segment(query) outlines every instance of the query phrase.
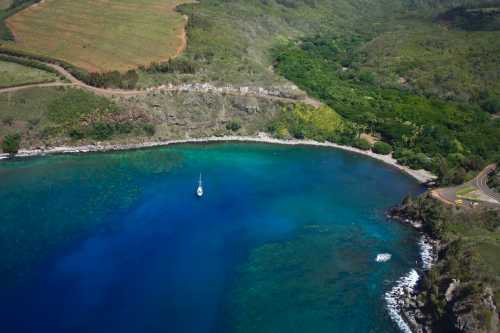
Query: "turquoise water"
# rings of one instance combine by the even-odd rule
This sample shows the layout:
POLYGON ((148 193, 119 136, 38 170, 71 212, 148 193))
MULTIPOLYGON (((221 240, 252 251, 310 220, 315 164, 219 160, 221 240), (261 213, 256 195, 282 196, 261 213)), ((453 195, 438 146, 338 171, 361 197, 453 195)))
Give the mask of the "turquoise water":
POLYGON ((251 144, 218 144, 214 145, 185 145, 127 152, 45 157, 0 163, 0 329, 5 332, 397 332, 397 328, 388 316, 383 296, 399 278, 415 266, 418 255, 417 236, 412 230, 385 219, 384 210, 400 201, 404 195, 423 190, 412 179, 374 160, 332 149, 251 144), (200 200, 193 195, 200 171, 204 176, 205 196, 200 200), (392 253, 392 259, 385 263, 375 263, 375 255, 384 252, 392 253))

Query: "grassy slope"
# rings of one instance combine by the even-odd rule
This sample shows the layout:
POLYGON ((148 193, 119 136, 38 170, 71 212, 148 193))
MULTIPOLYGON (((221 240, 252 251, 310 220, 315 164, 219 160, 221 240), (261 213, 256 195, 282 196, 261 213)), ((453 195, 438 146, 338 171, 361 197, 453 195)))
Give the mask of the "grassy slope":
POLYGON ((494 230, 486 228, 482 225, 474 222, 475 218, 461 220, 459 219, 455 220, 455 224, 450 225, 449 230, 455 237, 459 237, 477 252, 485 265, 481 268, 485 269, 483 273, 484 274, 492 278, 494 282, 496 303, 500 305, 500 262, 497 256, 500 251, 500 230, 498 227, 494 230))
POLYGON ((21 85, 25 84, 34 83, 51 82, 57 79, 56 75, 48 72, 18 64, 2 61, 0 61, 0 88, 5 87, 21 85))
MULTIPOLYGON (((369 42, 358 47, 367 58, 362 67, 377 74, 378 81, 383 85, 407 88, 409 86, 417 92, 465 101, 477 99, 480 94, 488 93, 492 95, 500 94, 499 72, 500 31, 464 31, 445 26, 435 20, 438 15, 446 11, 449 5, 463 3, 442 1, 435 7, 435 2, 394 0, 388 1, 338 1, 332 2, 321 0, 312 1, 294 0, 287 1, 263 0, 221 2, 216 0, 207 0, 198 4, 181 6, 180 10, 190 17, 188 32, 189 38, 188 48, 183 57, 197 64, 198 70, 196 74, 142 74, 140 84, 144 86, 173 81, 212 81, 244 84, 253 83, 263 85, 283 83, 272 71, 273 59, 269 52, 271 48, 285 41, 327 32, 343 36, 353 34, 363 35, 369 42), (404 85, 399 82, 400 77, 408 80, 404 85), (289 3, 294 6, 285 6, 279 3, 289 3)), ((477 1, 465 1, 464 3, 477 3, 477 1)))
POLYGON ((10 93, 0 94, 0 141, 7 134, 18 133, 22 135, 21 147, 35 147, 49 145, 76 145, 107 141, 115 143, 148 141, 219 135, 229 135, 233 134, 252 135, 264 130, 285 105, 279 102, 248 96, 235 96, 215 94, 185 93, 152 93, 145 96, 129 98, 118 98, 111 101, 81 90, 61 87, 57 88, 32 88, 10 93), (237 123, 239 128, 227 127, 231 122, 237 123))
POLYGON ((366 16, 380 21, 384 11, 401 9, 401 1, 391 0, 375 4, 371 1, 357 0, 352 1, 302 0, 283 1, 269 0, 237 0, 231 1, 207 0, 197 4, 180 6, 180 11, 189 16, 188 35, 189 39, 188 48, 182 57, 196 63, 199 71, 194 75, 172 74, 154 74, 142 73, 140 84, 144 86, 173 81, 191 80, 198 81, 226 82, 238 84, 250 84, 267 85, 283 83, 283 79, 272 72, 273 59, 270 50, 277 44, 328 29, 332 29, 339 32, 346 32, 363 25, 366 29, 376 29, 372 21, 364 21, 360 19, 366 16), (279 3, 293 4, 287 6, 279 3))
POLYGON ((150 122, 147 115, 129 110, 125 111, 114 102, 107 99, 82 90, 58 87, 59 88, 33 88, 11 93, 0 94, 0 138, 8 134, 21 133, 23 140, 22 145, 30 147, 44 145, 56 145, 78 140, 99 141, 117 139, 125 139, 129 137, 141 138, 154 134, 154 127, 150 122))
POLYGON ((362 46, 361 51, 366 53, 367 58, 363 68, 377 73, 377 78, 385 85, 400 87, 409 85, 419 93, 431 94, 443 98, 450 98, 463 101, 478 100, 483 92, 500 95, 500 59, 498 55, 500 51, 500 31, 465 31, 448 27, 433 20, 433 15, 424 15, 420 16, 404 17, 390 30, 381 34, 367 44, 362 46), (404 84, 398 82, 402 77, 404 84))
POLYGON ((61 59, 91 71, 123 70, 143 64, 147 65, 154 61, 164 61, 175 55, 181 44, 181 37, 185 22, 181 15, 172 10, 177 4, 187 2, 182 0, 126 0, 100 1, 90 0, 80 1, 48 0, 20 12, 9 18, 7 22, 16 37, 17 42, 8 46, 61 59))

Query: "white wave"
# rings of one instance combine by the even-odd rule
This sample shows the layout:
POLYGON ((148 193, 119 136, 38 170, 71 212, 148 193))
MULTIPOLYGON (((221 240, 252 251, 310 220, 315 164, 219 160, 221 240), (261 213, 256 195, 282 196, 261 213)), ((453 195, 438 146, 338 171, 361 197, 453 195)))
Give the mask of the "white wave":
POLYGON ((432 266, 435 260, 434 248, 430 240, 427 236, 423 235, 419 240, 420 254, 422 262, 422 267, 425 271, 429 270, 432 266))
POLYGON ((376 262, 386 262, 390 260, 392 256, 390 253, 380 253, 379 255, 378 253, 375 259, 376 262))
POLYGON ((385 298, 389 315, 394 322, 395 322, 402 332, 408 333, 412 333, 411 329, 407 323, 401 315, 402 306, 404 305, 404 298, 405 294, 413 291, 420 277, 416 270, 412 269, 408 274, 400 278, 392 289, 385 294, 385 298))
MULTIPOLYGON (((385 294, 385 298, 389 314, 392 320, 395 322, 402 332, 409 333, 413 333, 407 323, 403 318, 401 314, 404 304, 406 296, 414 292, 415 287, 420 277, 416 269, 412 269, 409 273, 398 280, 393 288, 385 294)), ((422 263, 422 269, 425 271, 429 270, 432 266, 436 258, 436 256, 432 242, 429 237, 423 235, 420 239, 418 243, 420 250, 420 255, 422 263)), ((413 320, 415 318, 409 318, 413 320)))

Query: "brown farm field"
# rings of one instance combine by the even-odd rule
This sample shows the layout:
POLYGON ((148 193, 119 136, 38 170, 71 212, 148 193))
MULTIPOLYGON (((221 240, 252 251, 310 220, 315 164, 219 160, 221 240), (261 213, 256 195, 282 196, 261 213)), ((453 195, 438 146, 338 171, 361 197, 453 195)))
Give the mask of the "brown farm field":
POLYGON ((186 45, 185 31, 186 19, 174 9, 177 5, 190 2, 190 0, 45 0, 14 15, 7 20, 7 24, 14 34, 16 41, 2 46, 64 60, 92 72, 101 72, 115 70, 123 71, 153 62, 165 61, 181 53, 186 45))

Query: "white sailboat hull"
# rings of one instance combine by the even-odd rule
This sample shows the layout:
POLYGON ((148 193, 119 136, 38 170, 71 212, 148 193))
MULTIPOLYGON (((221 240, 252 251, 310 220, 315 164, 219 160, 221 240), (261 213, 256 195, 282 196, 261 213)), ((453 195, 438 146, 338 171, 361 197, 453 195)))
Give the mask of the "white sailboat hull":
POLYGON ((196 193, 196 194, 198 197, 202 197, 203 195, 203 189, 201 186, 197 188, 196 193))
POLYGON ((196 192, 197 197, 202 197, 204 193, 203 188, 202 181, 202 177, 200 172, 200 176, 197 189, 196 192))

